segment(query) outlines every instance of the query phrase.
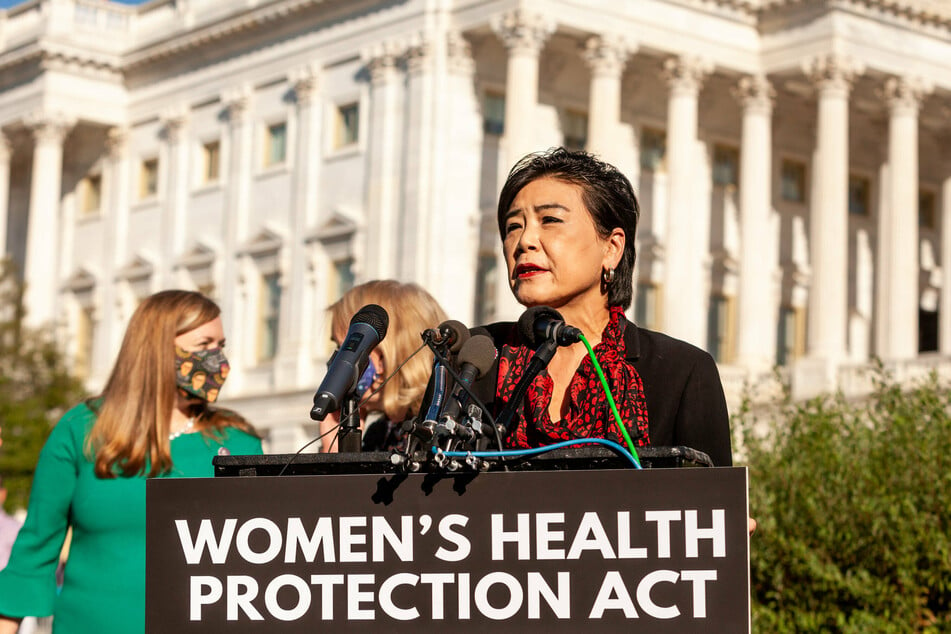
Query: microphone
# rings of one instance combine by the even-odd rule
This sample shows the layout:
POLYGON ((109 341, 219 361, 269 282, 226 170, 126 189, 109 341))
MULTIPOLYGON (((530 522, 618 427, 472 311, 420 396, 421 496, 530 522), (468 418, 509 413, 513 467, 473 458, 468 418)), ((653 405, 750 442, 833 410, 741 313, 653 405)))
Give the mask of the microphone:
POLYGON ((457 354, 463 345, 470 337, 470 331, 465 325, 456 320, 447 320, 442 323, 436 328, 432 328, 425 330, 422 334, 424 341, 433 345, 440 346, 452 354, 457 354))
POLYGON ((440 416, 441 421, 457 419, 460 415, 465 397, 465 391, 473 382, 486 374, 491 368, 497 356, 497 351, 491 338, 483 334, 475 334, 462 345, 458 355, 458 361, 460 366, 459 381, 443 410, 440 416))
POLYGON ((556 310, 547 306, 540 306, 527 309, 518 320, 518 328, 523 338, 530 343, 531 347, 536 348, 546 340, 552 340, 559 346, 568 346, 581 341, 582 330, 566 324, 560 313, 556 310))
POLYGON ((580 329, 567 325, 558 311, 546 306, 531 307, 524 312, 518 321, 517 327, 522 337, 535 351, 513 391, 509 401, 505 403, 497 419, 498 426, 507 432, 515 413, 516 409, 523 398, 531 382, 550 362, 559 346, 570 345, 580 340, 581 333, 580 329))
POLYGON ((388 316, 385 309, 375 304, 368 304, 358 311, 351 320, 349 329, 343 343, 331 358, 327 372, 314 397, 314 405, 310 414, 312 420, 321 421, 330 413, 339 409, 344 401, 355 389, 360 377, 365 370, 369 361, 369 354, 385 337, 388 326, 388 316))

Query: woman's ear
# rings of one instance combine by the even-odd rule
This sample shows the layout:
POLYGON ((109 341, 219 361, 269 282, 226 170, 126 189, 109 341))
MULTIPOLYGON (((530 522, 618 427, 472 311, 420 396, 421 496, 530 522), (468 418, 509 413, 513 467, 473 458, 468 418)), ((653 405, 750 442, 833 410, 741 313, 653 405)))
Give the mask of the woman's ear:
POLYGON ((620 228, 614 228, 609 236, 605 239, 605 254, 603 268, 608 269, 616 269, 621 261, 626 243, 626 236, 624 230, 620 228))

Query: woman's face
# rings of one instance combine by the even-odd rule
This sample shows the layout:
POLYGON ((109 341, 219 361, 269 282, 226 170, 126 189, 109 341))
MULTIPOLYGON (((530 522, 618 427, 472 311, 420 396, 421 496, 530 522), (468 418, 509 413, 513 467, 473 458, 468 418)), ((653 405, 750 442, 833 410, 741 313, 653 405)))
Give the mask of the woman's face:
POLYGON ((208 350, 225 347, 225 340, 222 321, 220 317, 218 317, 192 330, 177 336, 174 341, 175 345, 188 352, 192 352, 200 350, 208 350))
POLYGON ((602 268, 616 268, 623 252, 625 232, 617 227, 607 239, 598 235, 592 216, 584 204, 579 186, 551 178, 543 178, 531 182, 521 189, 508 210, 504 223, 503 248, 512 291, 518 301, 528 307, 545 305, 557 308, 590 304, 595 307, 605 306, 606 297, 601 291, 602 268))

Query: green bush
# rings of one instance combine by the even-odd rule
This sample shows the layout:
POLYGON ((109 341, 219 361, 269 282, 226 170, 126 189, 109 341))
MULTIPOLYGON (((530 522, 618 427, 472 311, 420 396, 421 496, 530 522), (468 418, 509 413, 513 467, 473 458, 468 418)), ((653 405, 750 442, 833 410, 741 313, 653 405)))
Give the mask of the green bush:
POLYGON ((750 469, 750 512, 760 525, 751 540, 752 610, 755 633, 809 632, 878 633, 951 632, 951 394, 934 376, 917 388, 904 391, 887 378, 881 379, 873 396, 861 402, 849 402, 841 397, 818 398, 801 404, 786 403, 781 412, 766 424, 746 410, 737 416, 737 426, 743 434, 742 460, 750 469))

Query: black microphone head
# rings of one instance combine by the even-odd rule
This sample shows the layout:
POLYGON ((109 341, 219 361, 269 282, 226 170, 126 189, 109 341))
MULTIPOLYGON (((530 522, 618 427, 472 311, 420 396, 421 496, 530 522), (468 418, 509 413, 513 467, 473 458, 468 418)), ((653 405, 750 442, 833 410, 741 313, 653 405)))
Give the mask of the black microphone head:
POLYGON ((470 337, 470 333, 467 327, 462 323, 456 320, 448 320, 441 323, 437 329, 442 339, 442 344, 445 345, 452 354, 457 354, 470 337))
POLYGON ((386 310, 377 304, 367 304, 354 315, 350 322, 351 327, 359 323, 367 324, 376 331, 381 341, 385 338, 388 329, 389 319, 386 310))
POLYGON ((463 364, 470 364, 476 368, 478 372, 475 378, 480 378, 489 372, 497 356, 497 351, 491 338, 485 335, 477 334, 467 340, 462 346, 458 356, 458 362, 460 366, 463 364))
POLYGON ((527 309, 518 320, 518 330, 524 340, 529 343, 530 347, 535 348, 539 346, 545 341, 547 337, 545 332, 538 332, 535 326, 537 322, 544 321, 564 321, 560 313, 556 310, 547 306, 538 306, 527 309))

